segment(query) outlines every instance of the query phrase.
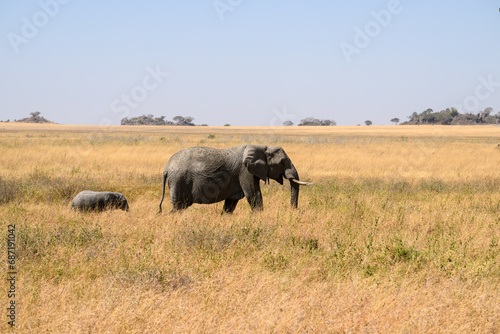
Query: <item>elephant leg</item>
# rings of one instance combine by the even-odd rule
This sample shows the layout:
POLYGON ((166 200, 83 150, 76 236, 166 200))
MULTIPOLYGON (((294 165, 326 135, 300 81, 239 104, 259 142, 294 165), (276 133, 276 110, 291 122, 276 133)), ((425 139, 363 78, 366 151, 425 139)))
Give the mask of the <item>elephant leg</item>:
POLYGON ((172 209, 168 212, 172 212, 179 211, 186 209, 192 205, 194 203, 191 201, 172 201, 172 209))
POLYGON ((177 189, 173 186, 171 193, 171 198, 172 208, 169 212, 181 211, 182 210, 186 209, 192 205, 194 201, 192 200, 192 196, 187 192, 186 191, 182 192, 177 189))
POLYGON ((248 199, 248 201, 253 211, 262 211, 263 209, 263 200, 262 195, 259 188, 259 191, 255 193, 255 197, 252 199, 254 200, 248 199))
POLYGON ((172 209, 167 213, 172 213, 181 211, 186 209, 192 204, 187 205, 183 204, 181 205, 178 203, 174 204, 173 203, 172 209))
POLYGON ((231 213, 234 211, 237 204, 239 200, 231 199, 226 199, 223 208, 223 213, 231 213))
POLYGON ((259 179, 255 178, 254 178, 252 183, 250 187, 244 188, 243 187, 243 191, 252 210, 253 211, 259 211, 263 210, 263 200, 260 188, 259 179))

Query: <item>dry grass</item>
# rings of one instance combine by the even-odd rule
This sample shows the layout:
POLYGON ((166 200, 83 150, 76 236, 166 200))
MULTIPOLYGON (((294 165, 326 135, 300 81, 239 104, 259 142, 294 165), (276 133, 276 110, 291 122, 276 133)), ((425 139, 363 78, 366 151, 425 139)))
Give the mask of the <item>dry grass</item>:
MULTIPOLYGON (((479 332, 494 333, 500 331, 500 243, 500 127, 429 127, 225 128, 93 127, 79 126, 0 124, 0 215, 5 236, 8 224, 16 224, 19 277, 17 284, 17 327, 23 332, 215 332, 479 332), (170 155, 181 148, 197 145, 228 147, 246 143, 258 143, 283 146, 303 179, 315 182, 315 186, 301 189, 298 211, 289 208, 289 192, 278 184, 262 185, 265 211, 253 215, 245 201, 241 201, 233 215, 220 215, 222 203, 194 206, 178 214, 156 216, 162 170, 170 155), (81 214, 69 211, 70 198, 83 189, 120 191, 128 198, 131 210, 81 214)), ((0 288, 6 295, 7 283, 3 280, 0 288)), ((9 325, 2 321, 0 331, 5 331, 9 325)), ((1 252, 6 259, 5 242, 1 252)))

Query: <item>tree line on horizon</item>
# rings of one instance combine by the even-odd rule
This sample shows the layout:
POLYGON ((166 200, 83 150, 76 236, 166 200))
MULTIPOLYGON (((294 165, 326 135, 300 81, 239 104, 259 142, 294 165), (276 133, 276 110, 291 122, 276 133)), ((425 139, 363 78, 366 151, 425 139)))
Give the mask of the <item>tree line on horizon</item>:
MULTIPOLYGON (((489 107, 477 113, 459 113, 456 108, 452 107, 434 113, 433 109, 429 108, 420 113, 414 112, 408 117, 408 121, 400 123, 400 119, 396 117, 389 120, 397 125, 423 125, 427 124, 432 125, 470 125, 493 124, 500 124, 500 112, 493 114, 493 108, 489 107)), ((166 120, 166 116, 162 116, 156 117, 151 114, 128 118, 126 117, 121 120, 121 125, 146 125, 169 126, 195 126, 194 122, 194 117, 188 116, 177 116, 173 117, 172 121, 166 120)), ((319 119, 312 117, 308 117, 301 120, 297 126, 337 126, 336 121, 327 119, 319 119)), ((33 123, 55 123, 40 116, 41 112, 31 112, 29 117, 18 120, 14 120, 14 122, 33 123)), ((282 125, 285 126, 292 126, 295 124, 290 120, 285 120, 282 125)), ((371 119, 364 122, 368 126, 372 125, 371 119)), ((1 122, 10 122, 10 120, 6 120, 1 122)), ((207 124, 201 124, 201 126, 207 126, 207 124)), ((230 124, 226 124, 223 126, 230 126, 230 124)))
POLYGON ((177 116, 173 117, 172 121, 166 120, 166 116, 155 117, 153 114, 147 114, 149 115, 144 115, 128 119, 126 117, 121 120, 121 125, 147 125, 170 126, 196 126, 193 122, 194 118, 190 116, 177 116))
MULTIPOLYGON (((452 107, 453 108, 447 108, 438 112, 434 112, 433 109, 429 108, 420 113, 414 112, 408 117, 408 121, 401 123, 403 125, 421 125, 425 124, 440 125, 469 125, 492 124, 500 124, 500 112, 494 115, 493 114, 493 108, 489 107, 485 108, 483 111, 476 113, 459 113, 456 108, 452 107)), ((394 121, 394 119, 390 121, 394 121)))

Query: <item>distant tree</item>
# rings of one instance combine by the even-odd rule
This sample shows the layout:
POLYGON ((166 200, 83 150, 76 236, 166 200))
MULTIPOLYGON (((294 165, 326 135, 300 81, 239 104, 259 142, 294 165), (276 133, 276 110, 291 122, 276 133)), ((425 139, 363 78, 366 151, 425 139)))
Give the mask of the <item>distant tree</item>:
POLYGON ((438 123, 439 124, 450 124, 453 118, 452 118, 451 114, 451 110, 452 109, 448 108, 444 110, 442 110, 438 113, 434 113, 432 116, 434 117, 434 122, 438 123))
POLYGON ((193 117, 189 116, 176 116, 172 119, 176 122, 176 125, 185 126, 193 126, 195 125, 191 122, 195 119, 193 117))
POLYGON ((35 112, 31 112, 30 115, 34 117, 36 117, 40 115, 42 113, 38 111, 35 112))
POLYGON ((419 116, 420 115, 416 112, 414 112, 409 116, 407 117, 411 120, 409 121, 413 121, 416 120, 419 116))
POLYGON ((121 125, 155 125, 159 126, 174 125, 178 125, 171 121, 165 120, 165 116, 155 117, 151 114, 131 118, 129 119, 126 117, 121 120, 121 125))
POLYGON ((329 120, 317 119, 313 117, 308 117, 306 118, 301 120, 300 124, 297 126, 325 126, 336 125, 336 122, 333 120, 329 120))
POLYGON ((183 123, 185 120, 186 119, 182 116, 175 116, 173 119, 173 121, 177 122, 179 124, 183 123))
POLYGON ((400 121, 400 119, 398 118, 393 118, 392 117, 391 122, 395 123, 396 126, 400 121))
POLYGON ((283 126, 293 126, 294 123, 292 121, 288 120, 283 122, 283 126))
POLYGON ((368 126, 372 125, 372 121, 370 120, 366 120, 365 122, 366 126, 368 126))
POLYGON ((489 107, 488 107, 484 109, 483 114, 486 116, 488 116, 493 112, 493 108, 489 107))
POLYGON ((308 117, 306 118, 301 120, 301 123, 300 121, 299 126, 300 126, 319 125, 319 120, 318 120, 313 117, 308 117))
POLYGON ((223 125, 227 127, 231 126, 229 123, 227 123, 225 124, 223 125))

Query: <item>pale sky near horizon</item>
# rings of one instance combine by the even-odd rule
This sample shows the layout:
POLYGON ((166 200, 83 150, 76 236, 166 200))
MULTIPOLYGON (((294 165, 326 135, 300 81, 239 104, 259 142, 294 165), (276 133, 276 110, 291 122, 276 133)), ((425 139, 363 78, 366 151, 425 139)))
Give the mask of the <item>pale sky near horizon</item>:
POLYGON ((338 125, 356 125, 370 119, 374 125, 387 124, 396 116, 403 121, 412 113, 431 108, 436 111, 454 106, 461 112, 478 112, 492 106, 495 113, 500 111, 500 1, 432 1, 428 0, 326 1, 199 0, 187 1, 117 1, 40 0, 36 1, 4 1, 0 3, 0 120, 21 119, 36 111, 58 124, 119 124, 122 118, 151 114, 171 119, 176 115, 193 116, 195 124, 250 126, 280 125, 287 119, 297 124, 305 117, 335 120, 338 125))

